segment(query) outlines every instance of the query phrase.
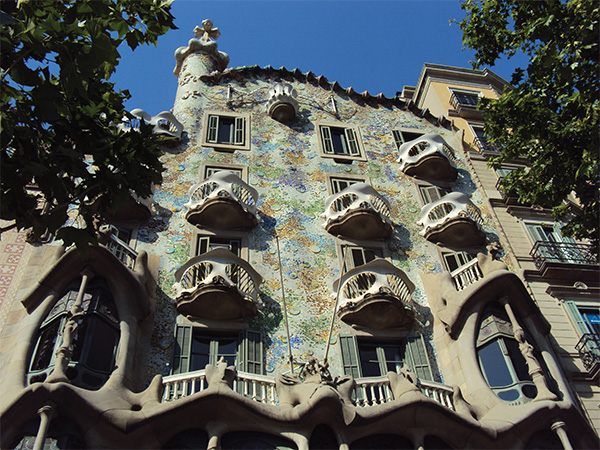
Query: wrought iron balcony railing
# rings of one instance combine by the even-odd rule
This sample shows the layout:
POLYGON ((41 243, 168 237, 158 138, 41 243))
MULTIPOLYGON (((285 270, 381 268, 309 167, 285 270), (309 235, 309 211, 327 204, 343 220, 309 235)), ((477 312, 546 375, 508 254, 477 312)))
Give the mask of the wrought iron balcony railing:
MULTIPOLYGON (((233 391, 256 402, 276 406, 279 402, 274 379, 271 377, 241 372, 237 372, 233 385, 233 391)), ((201 392, 209 386, 206 380, 205 370, 198 371, 164 377, 163 382, 164 392, 162 402, 175 401, 201 392)), ((374 406, 392 402, 394 399, 389 380, 386 376, 377 377, 359 378, 355 380, 355 406, 362 407, 374 406)), ((418 387, 424 395, 449 409, 454 410, 453 395, 453 390, 450 386, 427 380, 419 380, 418 387)))
POLYGON ((530 254, 533 258, 537 269, 541 270, 546 263, 558 263, 582 265, 598 265, 597 257, 591 251, 591 245, 578 243, 542 241, 537 241, 530 252, 530 254))
POLYGON ((586 333, 581 338, 575 347, 578 352, 586 370, 593 371, 600 367, 600 335, 593 333, 586 333))

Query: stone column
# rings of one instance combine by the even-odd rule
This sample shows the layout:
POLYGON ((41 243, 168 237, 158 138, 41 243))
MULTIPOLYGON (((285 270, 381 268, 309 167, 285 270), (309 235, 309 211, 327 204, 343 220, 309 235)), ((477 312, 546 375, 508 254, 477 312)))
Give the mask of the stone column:
POLYGON ((557 435, 560 440, 562 445, 565 450, 573 450, 573 448, 568 437, 566 430, 566 424, 562 421, 557 421, 552 424, 551 428, 557 435))
POLYGON ((82 317, 84 313, 82 306, 84 296, 86 292, 88 281, 93 278, 94 274, 90 268, 85 268, 81 274, 82 278, 77 297, 69 312, 69 317, 62 331, 62 343, 56 352, 56 360, 54 370, 46 380, 47 383, 62 382, 70 382, 66 372, 73 353, 73 343, 79 327, 79 321, 82 317))
POLYGON ((49 403, 38 410, 38 414, 40 415, 40 423, 36 437, 34 445, 33 450, 42 450, 44 447, 44 445, 51 420, 57 416, 57 411, 54 406, 55 405, 49 403))
POLYGON ((541 366, 534 353, 534 348, 525 338, 525 331, 520 325, 506 297, 505 298, 504 307, 513 327, 514 336, 519 344, 519 349, 525 359, 528 368, 528 372, 532 379, 537 389, 537 393, 536 400, 558 400, 557 396, 549 390, 546 379, 541 366))

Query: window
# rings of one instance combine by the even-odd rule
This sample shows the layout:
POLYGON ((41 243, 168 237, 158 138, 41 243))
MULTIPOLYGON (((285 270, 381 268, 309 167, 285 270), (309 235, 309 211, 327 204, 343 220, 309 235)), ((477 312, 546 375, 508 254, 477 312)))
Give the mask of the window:
POLYGON ((395 143, 398 149, 399 149, 402 144, 409 142, 423 135, 424 133, 420 131, 414 130, 409 130, 403 129, 399 130, 395 129, 392 131, 395 143))
POLYGON ((445 265, 449 272, 452 272, 461 267, 472 261, 475 257, 463 251, 457 252, 446 252, 442 253, 442 255, 445 265))
POLYGON ((235 165, 208 165, 208 164, 204 166, 203 173, 203 179, 205 179, 216 173, 223 171, 227 171, 232 173, 242 180, 247 181, 247 172, 246 167, 242 166, 235 165))
POLYGON ((172 370, 173 374, 185 373, 204 369, 207 364, 216 365, 222 356, 228 365, 233 365, 240 371, 263 375, 264 369, 263 358, 263 346, 261 333, 250 330, 244 330, 236 334, 226 333, 212 333, 204 329, 195 329, 190 325, 177 324, 175 331, 175 345, 172 370))
POLYGON ((488 140, 484 132, 484 127, 481 125, 476 125, 470 124, 470 127, 473 133, 475 143, 481 152, 497 152, 498 150, 488 142, 488 140))
POLYGON ((379 259, 383 257, 383 248, 368 248, 355 246, 343 245, 342 247, 344 273, 354 268, 368 263, 379 257, 379 259))
POLYGON ((600 337, 600 304, 595 304, 571 301, 566 301, 564 304, 575 325, 577 330, 581 335, 588 334, 593 334, 600 337))
POLYGON ((476 91, 461 90, 455 89, 451 89, 452 93, 452 104, 455 109, 459 109, 459 106, 476 107, 480 97, 480 92, 476 91))
POLYGON ((477 353, 481 369, 486 381, 494 393, 501 399, 511 404, 521 404, 529 401, 537 396, 537 390, 528 372, 527 364, 514 337, 513 326, 506 314, 498 304, 490 304, 482 316, 477 339, 477 353))
POLYGON ((360 137, 358 127, 341 124, 317 124, 319 148, 321 152, 321 156, 345 160, 353 159, 366 161, 363 151, 360 137))
POLYGON ((353 376, 354 378, 383 376, 390 371, 399 372, 404 365, 421 379, 433 380, 432 373, 424 339, 421 335, 414 335, 394 341, 383 342, 359 339, 355 336, 340 336, 340 342, 342 353, 342 360, 345 374, 353 376))
POLYGON ((342 191, 348 187, 354 184, 359 183, 367 183, 368 181, 366 177, 356 176, 349 176, 341 177, 332 175, 328 175, 328 191, 330 195, 336 194, 342 191))
POLYGON ((419 185, 418 187, 420 195, 424 205, 437 201, 447 194, 445 190, 437 186, 431 185, 419 185))
POLYGON ((218 248, 223 248, 228 250, 237 256, 241 257, 242 242, 241 238, 234 238, 211 236, 207 236, 197 235, 197 238, 194 257, 218 248))
MULTIPOLYGON (((111 294, 102 278, 95 278, 88 284, 81 307, 83 311, 82 317, 78 322, 77 332, 73 342, 73 351, 67 372, 74 385, 92 389, 100 388, 107 380, 114 366, 119 338, 119 320, 115 303, 111 294)), ((77 280, 55 304, 42 324, 31 362, 28 377, 31 382, 42 381, 54 370, 56 352, 62 344, 63 332, 70 317, 70 311, 77 298, 81 280, 77 280)))
POLYGON ((241 113, 231 113, 219 111, 206 111, 203 127, 202 145, 212 147, 219 149, 232 150, 238 149, 243 150, 250 150, 249 133, 250 115, 241 113))
POLYGON ((587 247, 578 244, 571 238, 566 236, 562 236, 561 225, 557 223, 527 223, 526 227, 532 238, 535 242, 531 253, 538 267, 545 261, 555 263, 584 264, 596 264, 594 256, 589 252, 587 247))

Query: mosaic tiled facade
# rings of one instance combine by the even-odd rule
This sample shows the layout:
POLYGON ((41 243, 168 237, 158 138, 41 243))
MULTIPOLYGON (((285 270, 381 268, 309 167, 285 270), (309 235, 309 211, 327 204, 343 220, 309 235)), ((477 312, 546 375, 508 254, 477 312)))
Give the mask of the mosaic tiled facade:
POLYGON ((218 33, 207 20, 186 47, 176 50, 178 89, 172 113, 162 113, 154 129, 177 138, 163 148, 164 179, 151 200, 137 200, 137 207, 147 207, 151 218, 140 223, 107 220, 100 245, 85 255, 50 244, 34 247, 24 242, 24 234, 5 234, 0 247, 0 320, 7 323, 0 337, 4 381, 0 382, 3 447, 12 448, 215 448, 548 448, 593 447, 594 438, 572 398, 549 343, 548 327, 515 270, 507 246, 466 159, 463 140, 447 119, 435 116, 406 99, 360 94, 312 74, 296 70, 250 67, 227 69, 228 56, 216 49, 218 33), (506 385, 495 385, 483 349, 505 345, 503 364, 512 381, 506 385), (402 149, 411 159, 411 176, 398 159, 402 149), (226 169, 239 176, 210 176, 226 169), (100 350, 113 341, 113 353, 100 350), (101 336, 89 345, 88 335, 101 336))

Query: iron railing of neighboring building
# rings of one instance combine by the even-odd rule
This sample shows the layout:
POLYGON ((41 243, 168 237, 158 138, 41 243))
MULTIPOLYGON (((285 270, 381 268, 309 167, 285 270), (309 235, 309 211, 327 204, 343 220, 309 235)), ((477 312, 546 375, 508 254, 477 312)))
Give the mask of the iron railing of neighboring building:
POLYGON ((591 245, 578 243, 543 241, 537 241, 529 254, 533 257, 537 269, 540 270, 546 262, 584 265, 594 265, 598 263, 596 257, 591 251, 591 245))
POLYGON ((592 371, 595 367, 600 366, 600 335, 593 333, 586 333, 581 338, 575 347, 587 371, 592 371))

